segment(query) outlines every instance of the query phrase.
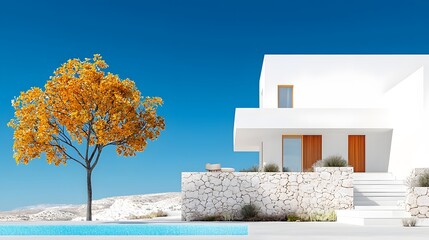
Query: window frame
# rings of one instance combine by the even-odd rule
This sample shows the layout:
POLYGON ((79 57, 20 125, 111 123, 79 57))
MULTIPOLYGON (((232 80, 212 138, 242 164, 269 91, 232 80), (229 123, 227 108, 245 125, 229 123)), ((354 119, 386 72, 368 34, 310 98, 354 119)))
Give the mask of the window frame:
POLYGON ((281 143, 282 149, 282 167, 281 172, 283 172, 284 164, 284 139, 300 139, 301 141, 301 171, 302 173, 304 171, 303 166, 303 136, 305 135, 293 134, 283 134, 282 137, 282 145, 281 143))
POLYGON ((277 95, 278 101, 278 108, 286 108, 284 107, 280 107, 280 89, 283 88, 290 88, 292 91, 292 96, 291 107, 289 108, 294 108, 294 85, 278 85, 278 97, 277 95))

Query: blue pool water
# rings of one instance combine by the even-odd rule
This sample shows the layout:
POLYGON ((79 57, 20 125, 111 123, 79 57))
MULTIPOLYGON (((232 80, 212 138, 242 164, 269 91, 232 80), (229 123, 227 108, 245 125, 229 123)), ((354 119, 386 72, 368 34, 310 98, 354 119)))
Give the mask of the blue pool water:
POLYGON ((0 236, 11 235, 248 235, 248 225, 236 224, 220 225, 222 224, 211 225, 207 224, 203 225, 185 224, 167 224, 114 224, 84 225, 14 225, 0 225, 0 236))

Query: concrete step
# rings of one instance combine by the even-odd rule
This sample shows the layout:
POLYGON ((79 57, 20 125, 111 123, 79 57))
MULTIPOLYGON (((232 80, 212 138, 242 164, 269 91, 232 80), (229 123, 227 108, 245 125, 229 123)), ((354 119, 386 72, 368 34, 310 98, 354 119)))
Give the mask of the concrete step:
POLYGON ((403 206, 367 206, 355 205, 354 208, 356 210, 360 210, 365 211, 369 210, 374 211, 404 211, 405 209, 405 207, 403 206))
POLYGON ((355 184, 352 186, 356 187, 367 188, 365 187, 372 188, 401 188, 406 189, 406 185, 402 184, 382 184, 374 182, 375 183, 369 184, 355 184))
POLYGON ((340 210, 336 211, 337 217, 356 217, 375 218, 403 218, 410 217, 409 213, 403 210, 359 210, 353 209, 355 210, 340 210))
POLYGON ((370 201, 377 202, 382 201, 380 202, 387 201, 401 201, 405 200, 405 197, 389 196, 381 196, 383 197, 378 196, 370 197, 365 196, 363 197, 354 197, 354 202, 370 201))
POLYGON ((404 185, 404 181, 402 180, 353 180, 353 184, 356 185, 374 185, 372 184, 381 185, 404 185))
POLYGON ((404 197, 406 196, 406 192, 402 191, 387 190, 381 191, 371 190, 373 191, 367 190, 369 191, 365 191, 359 192, 355 191, 353 192, 354 196, 359 197, 363 197, 368 196, 366 197, 375 196, 384 196, 388 197, 393 196, 400 196, 404 197))
MULTIPOLYGON (((388 207, 400 205, 404 202, 407 188, 402 180, 397 180, 393 174, 389 173, 353 173, 354 195, 354 206, 386 206, 388 207)), ((384 215, 380 216, 383 217, 384 215)))
POLYGON ((395 200, 391 201, 367 201, 361 200, 359 201, 354 201, 354 205, 365 206, 398 206, 402 202, 404 201, 399 201, 395 200))
POLYGON ((393 174, 389 173, 353 173, 353 180, 397 180, 395 176, 393 174))
POLYGON ((342 217, 338 218, 337 216, 337 222, 340 223, 355 225, 366 226, 402 226, 402 218, 362 218, 342 217))
POLYGON ((368 191, 370 192, 374 190, 382 190, 386 191, 387 190, 404 191, 404 193, 407 189, 406 186, 402 185, 354 185, 354 191, 359 192, 363 192, 368 191))
POLYGON ((367 206, 357 206, 352 210, 336 210, 337 218, 337 222, 342 223, 358 225, 385 225, 400 226, 402 223, 402 219, 410 217, 410 214, 402 208, 389 206, 390 207, 380 206, 375 207, 367 206))
POLYGON ((378 191, 374 192, 354 192, 354 197, 404 197, 406 196, 406 192, 401 192, 403 191, 397 192, 381 192, 378 191))

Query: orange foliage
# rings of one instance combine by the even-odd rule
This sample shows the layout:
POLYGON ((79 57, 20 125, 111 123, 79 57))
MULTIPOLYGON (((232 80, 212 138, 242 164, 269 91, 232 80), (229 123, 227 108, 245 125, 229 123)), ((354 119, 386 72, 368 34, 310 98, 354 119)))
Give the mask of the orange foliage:
POLYGON ((58 68, 47 82, 44 90, 36 87, 32 88, 26 92, 21 92, 20 96, 13 100, 12 104, 15 110, 15 116, 7 125, 14 128, 14 157, 17 163, 27 164, 31 160, 39 157, 45 152, 48 163, 61 164, 66 164, 68 160, 76 161, 89 170, 94 168, 104 147, 114 145, 118 154, 124 156, 132 156, 145 149, 148 140, 155 140, 165 128, 164 118, 157 115, 157 109, 164 102, 158 97, 142 97, 132 80, 128 79, 123 80, 117 75, 103 72, 108 66, 100 55, 94 55, 93 59, 71 59, 58 68))

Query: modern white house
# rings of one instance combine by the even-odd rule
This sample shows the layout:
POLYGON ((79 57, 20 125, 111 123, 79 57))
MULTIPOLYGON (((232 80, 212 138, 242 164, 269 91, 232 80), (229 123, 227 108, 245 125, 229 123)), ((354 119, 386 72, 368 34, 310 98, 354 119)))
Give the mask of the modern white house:
POLYGON ((235 112, 234 133, 234 151, 259 151, 259 166, 261 171, 266 164, 276 164, 286 172, 182 172, 182 219, 187 220, 200 216, 237 212, 245 204, 254 203, 263 214, 295 213, 311 214, 335 210, 337 222, 362 225, 401 225, 402 219, 417 215, 429 222, 429 194, 426 188, 407 188, 403 180, 415 169, 429 167, 429 74, 425 74, 425 68, 429 69, 429 55, 342 55, 265 55, 259 82, 259 108, 237 108, 235 112), (334 155, 340 155, 353 167, 333 168, 328 167, 314 168, 312 172, 307 172, 316 161, 334 155), (410 198, 409 189, 414 189, 415 196, 410 198))
POLYGON ((234 151, 250 151, 259 152, 260 167, 270 163, 276 164, 281 168, 287 168, 291 171, 304 171, 312 166, 314 162, 332 155, 341 155, 353 167, 355 172, 388 172, 399 178, 405 178, 413 168, 429 166, 429 75, 425 73, 425 68, 429 70, 429 55, 264 55, 259 84, 259 108, 237 108, 235 112, 234 133, 234 151))

